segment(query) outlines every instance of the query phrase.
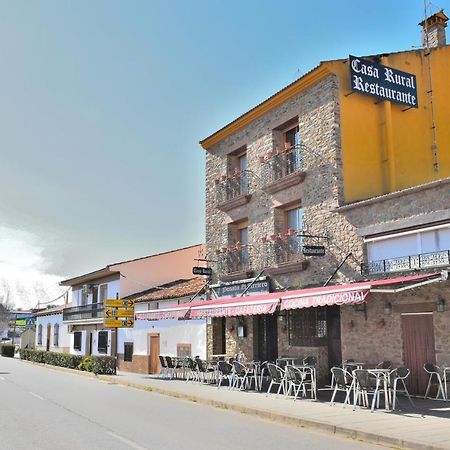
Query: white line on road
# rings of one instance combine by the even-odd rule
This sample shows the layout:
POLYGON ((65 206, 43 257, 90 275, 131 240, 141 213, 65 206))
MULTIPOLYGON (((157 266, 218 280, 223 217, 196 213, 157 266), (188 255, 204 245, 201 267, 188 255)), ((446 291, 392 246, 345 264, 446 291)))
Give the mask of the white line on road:
POLYGON ((46 399, 41 396, 37 394, 30 391, 29 394, 41 400, 45 400, 46 399))
POLYGON ((131 447, 137 450, 147 450, 146 448, 141 446, 134 442, 115 433, 111 431, 107 431, 107 434, 126 444, 131 447))

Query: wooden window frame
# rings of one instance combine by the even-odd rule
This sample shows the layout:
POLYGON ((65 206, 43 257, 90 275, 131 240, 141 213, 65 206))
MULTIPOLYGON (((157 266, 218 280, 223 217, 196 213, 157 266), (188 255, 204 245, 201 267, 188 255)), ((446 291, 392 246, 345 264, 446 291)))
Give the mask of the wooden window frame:
MULTIPOLYGON (((190 343, 177 343, 177 357, 181 357, 190 356, 192 355, 192 344, 190 343), (182 348, 186 348, 188 347, 189 349, 188 354, 186 355, 180 355, 180 351, 182 348)), ((183 353, 185 353, 184 351, 183 353)))
POLYGON ((305 347, 311 347, 326 346, 328 342, 328 335, 326 315, 326 308, 322 307, 318 307, 314 308, 310 308, 296 309, 288 311, 288 342, 290 346, 305 347), (324 331, 324 335, 320 334, 324 331))

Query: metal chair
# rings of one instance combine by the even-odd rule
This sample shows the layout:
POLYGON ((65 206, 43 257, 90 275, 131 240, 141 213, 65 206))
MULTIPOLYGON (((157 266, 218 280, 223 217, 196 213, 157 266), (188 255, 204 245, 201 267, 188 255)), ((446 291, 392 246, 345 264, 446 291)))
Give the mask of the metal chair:
POLYGON ((168 373, 170 371, 172 371, 172 378, 176 378, 176 361, 173 361, 171 357, 169 356, 167 356, 165 357, 168 369, 168 373))
POLYGON ((186 361, 187 361, 186 379, 186 383, 192 379, 192 381, 198 381, 198 375, 196 361, 191 357, 187 357, 186 361))
POLYGON ((303 390, 303 395, 306 396, 306 392, 304 384, 303 384, 305 373, 299 369, 291 365, 287 365, 285 370, 286 370, 285 376, 286 374, 287 390, 284 396, 288 397, 293 389, 294 393, 294 400, 295 402, 301 390, 303 390))
POLYGON ((272 386, 277 384, 279 387, 277 391, 277 398, 282 390, 284 395, 286 393, 285 382, 285 377, 284 379, 285 374, 283 369, 276 365, 268 362, 266 366, 271 380, 267 391, 266 396, 270 394, 272 386))
POLYGON ((378 369, 391 369, 392 365, 391 361, 387 360, 379 363, 376 367, 378 369))
POLYGON ((389 375, 389 391, 392 397, 392 410, 396 410, 397 392, 405 393, 409 401, 413 408, 415 408, 415 406, 406 387, 405 380, 410 374, 410 369, 406 367, 399 367, 399 368, 392 370, 389 375), (400 382, 403 385, 403 389, 399 391, 398 386, 400 382))
POLYGON ((232 388, 237 387, 241 391, 244 387, 248 387, 248 381, 247 377, 248 373, 248 370, 245 365, 237 361, 233 361, 233 377, 232 388))
POLYGON ((353 371, 353 375, 355 380, 355 384, 356 390, 354 395, 353 410, 355 410, 357 401, 361 395, 363 402, 363 406, 369 407, 369 401, 368 396, 373 395, 371 407, 371 412, 373 412, 375 405, 375 400, 379 408, 379 399, 380 395, 379 386, 379 379, 376 380, 375 389, 373 386, 373 378, 370 373, 367 369, 357 369, 353 371))
POLYGON ((309 355, 308 356, 304 358, 302 362, 303 362, 304 365, 313 366, 315 366, 317 363, 317 359, 315 356, 309 355))
POLYGON ((443 385, 443 377, 441 369, 437 365, 430 363, 426 363, 423 367, 425 371, 429 374, 429 380, 424 398, 425 400, 428 396, 429 391, 433 382, 433 377, 437 378, 436 379, 435 383, 438 387, 437 395, 436 395, 435 399, 439 399, 438 398, 441 393, 443 400, 446 400, 445 395, 445 391, 443 385))
POLYGON ((168 378, 168 368, 165 357, 161 355, 159 355, 159 357, 161 368, 161 372, 162 378, 168 378))
POLYGON ((330 403, 330 406, 333 406, 335 398, 337 391, 342 391, 346 392, 345 400, 343 404, 344 408, 347 403, 350 404, 350 394, 354 387, 355 380, 352 374, 343 369, 339 367, 332 367, 331 371, 335 381, 335 385, 330 403))
POLYGON ((226 379, 228 380, 228 385, 230 390, 231 389, 233 380, 233 366, 227 362, 225 361, 219 360, 218 363, 218 383, 217 388, 220 388, 223 380, 226 379))

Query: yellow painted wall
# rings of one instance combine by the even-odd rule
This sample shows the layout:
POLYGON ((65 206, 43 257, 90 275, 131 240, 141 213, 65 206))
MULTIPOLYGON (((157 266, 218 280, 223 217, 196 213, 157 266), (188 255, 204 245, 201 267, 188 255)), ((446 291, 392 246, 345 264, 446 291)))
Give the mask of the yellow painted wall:
POLYGON ((432 50, 430 57, 425 57, 422 50, 392 54, 382 60, 382 64, 416 75, 419 107, 402 112, 407 106, 384 101, 377 103, 377 98, 355 92, 352 95, 348 62, 339 61, 326 63, 332 72, 336 73, 340 80, 341 132, 342 144, 345 200, 348 203, 399 190, 440 179, 450 177, 450 45, 432 50), (434 109, 437 135, 439 170, 435 173, 433 163, 430 96, 427 92, 430 89, 427 58, 431 58, 434 109), (389 148, 389 130, 391 130, 391 145, 389 148))

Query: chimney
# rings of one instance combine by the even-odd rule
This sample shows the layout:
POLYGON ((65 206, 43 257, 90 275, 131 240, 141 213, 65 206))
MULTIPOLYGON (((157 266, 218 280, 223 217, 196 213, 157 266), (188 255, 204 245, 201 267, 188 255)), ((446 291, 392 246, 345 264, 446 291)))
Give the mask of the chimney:
POLYGON ((443 9, 435 14, 434 14, 418 24, 423 27, 422 34, 422 43, 423 47, 428 48, 433 48, 447 45, 446 44, 446 38, 445 27, 447 26, 447 22, 449 18, 444 14, 443 9))

